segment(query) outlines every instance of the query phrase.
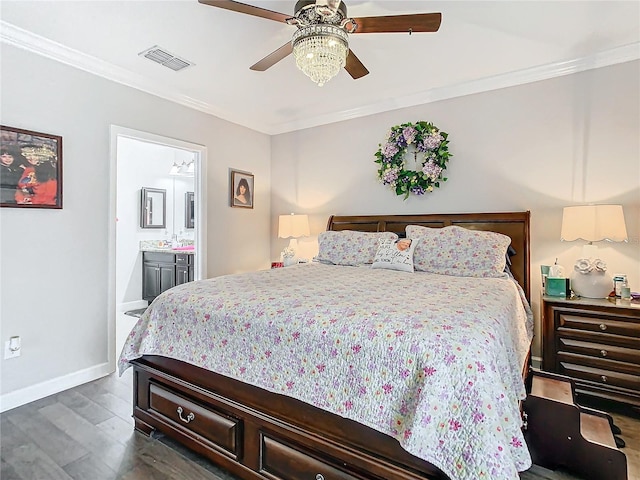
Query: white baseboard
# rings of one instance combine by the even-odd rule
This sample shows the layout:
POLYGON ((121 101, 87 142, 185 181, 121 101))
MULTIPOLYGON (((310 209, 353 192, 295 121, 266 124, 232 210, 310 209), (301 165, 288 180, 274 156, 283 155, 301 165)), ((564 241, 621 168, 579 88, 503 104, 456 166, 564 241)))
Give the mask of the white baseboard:
POLYGON ((4 394, 0 396, 0 413, 60 392, 103 377, 113 372, 113 368, 109 366, 109 363, 105 363, 75 372, 15 391, 4 394))

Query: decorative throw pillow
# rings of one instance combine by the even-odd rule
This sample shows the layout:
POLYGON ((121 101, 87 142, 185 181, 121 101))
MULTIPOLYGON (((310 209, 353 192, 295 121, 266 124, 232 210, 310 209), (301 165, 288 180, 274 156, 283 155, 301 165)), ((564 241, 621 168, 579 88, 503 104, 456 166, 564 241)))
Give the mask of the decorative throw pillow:
POLYGON ((319 246, 319 252, 314 260, 324 263, 339 265, 355 266, 372 263, 374 259, 378 246, 380 240, 389 240, 393 241, 397 239, 398 235, 392 232, 362 232, 356 231, 344 230, 342 231, 327 231, 320 233, 318 238, 319 246))
POLYGON ((372 265, 372 268, 388 269, 409 272, 414 272, 414 265, 413 261, 414 253, 418 240, 413 240, 405 238, 393 241, 391 240, 381 240, 372 265))
POLYGON ((474 277, 505 277, 506 252, 512 240, 508 236, 493 232, 472 230, 457 226, 450 226, 442 228, 431 228, 409 224, 406 228, 407 238, 416 239, 421 239, 415 250, 414 261, 415 270, 455 276, 474 277))

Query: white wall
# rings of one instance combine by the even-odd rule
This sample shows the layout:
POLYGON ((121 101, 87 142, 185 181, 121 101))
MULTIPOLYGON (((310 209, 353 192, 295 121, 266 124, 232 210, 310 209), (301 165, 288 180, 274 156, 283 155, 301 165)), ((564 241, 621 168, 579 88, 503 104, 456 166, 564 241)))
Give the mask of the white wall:
POLYGON ((175 104, 11 46, 0 44, 2 62, 1 115, 4 125, 63 136, 63 210, 0 208, 0 339, 2 343, 12 335, 21 335, 23 343, 22 357, 0 361, 2 408, 41 396, 106 373, 108 324, 108 250, 109 210, 110 125, 117 125, 206 146, 208 153, 207 180, 208 202, 207 270, 209 276, 267 267, 270 259, 270 138, 266 135, 175 104), (255 209, 229 208, 229 170, 232 166, 255 174, 255 209))
MULTIPOLYGON (((636 61, 555 79, 413 107, 273 137, 272 146, 272 237, 277 237, 277 215, 290 212, 310 214, 312 236, 325 229, 330 214, 385 214, 531 211, 532 304, 538 317, 540 288, 539 265, 552 263, 557 256, 560 263, 570 268, 581 253, 581 242, 561 243, 559 239, 563 206, 586 203, 614 203, 623 205, 630 240, 628 244, 600 244, 601 255, 609 266, 609 272, 627 272, 633 290, 640 290, 640 62, 636 61), (405 201, 377 182, 374 154, 391 126, 421 120, 430 121, 449 134, 451 158, 446 176, 450 179, 432 193, 422 197, 413 196, 405 201)), ((272 243, 271 256, 276 259, 287 240, 279 239, 272 243)), ((534 342, 534 355, 540 355, 539 334, 534 342)))

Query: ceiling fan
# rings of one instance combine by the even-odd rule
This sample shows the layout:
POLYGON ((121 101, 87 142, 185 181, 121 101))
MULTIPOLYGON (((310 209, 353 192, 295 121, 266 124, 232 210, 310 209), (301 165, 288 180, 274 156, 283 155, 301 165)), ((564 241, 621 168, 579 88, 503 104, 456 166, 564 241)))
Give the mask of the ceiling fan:
POLYGON ((429 13, 351 18, 347 17, 347 8, 344 2, 339 0, 300 0, 296 3, 293 16, 230 0, 197 0, 203 4, 293 25, 298 27, 291 40, 250 67, 251 70, 264 71, 292 53, 295 55, 297 67, 301 70, 320 86, 337 74, 343 66, 354 80, 369 74, 367 69, 348 46, 348 34, 373 33, 417 33, 438 31, 441 23, 441 13, 429 13))

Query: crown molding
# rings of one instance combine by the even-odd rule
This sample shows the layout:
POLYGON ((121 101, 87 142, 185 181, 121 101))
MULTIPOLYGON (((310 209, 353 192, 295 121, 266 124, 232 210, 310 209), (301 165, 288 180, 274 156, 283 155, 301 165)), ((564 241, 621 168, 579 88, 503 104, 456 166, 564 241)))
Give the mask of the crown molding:
POLYGON ((156 81, 152 81, 148 78, 63 45, 13 25, 5 21, 0 20, 0 42, 11 45, 107 79, 145 92, 173 102, 247 127, 264 133, 268 133, 257 125, 247 125, 242 117, 235 118, 227 112, 220 110, 209 104, 185 95, 175 93, 174 88, 156 81))
POLYGON ((554 78, 640 59, 640 41, 601 52, 594 55, 525 69, 450 86, 435 88, 411 95, 389 99, 353 109, 283 123, 266 125, 255 125, 248 123, 246 117, 235 117, 232 112, 223 111, 210 104, 185 95, 176 94, 172 87, 150 80, 145 77, 65 46, 0 20, 0 41, 74 67, 110 80, 151 94, 182 105, 223 119, 269 135, 281 134, 413 106, 530 83, 554 78))
POLYGON ((416 94, 388 99, 366 106, 292 122, 278 124, 272 126, 270 134, 278 134, 366 116, 403 108, 421 105, 443 100, 495 90, 554 78, 640 59, 640 41, 598 53, 594 55, 525 69, 454 85, 430 89, 416 94))

